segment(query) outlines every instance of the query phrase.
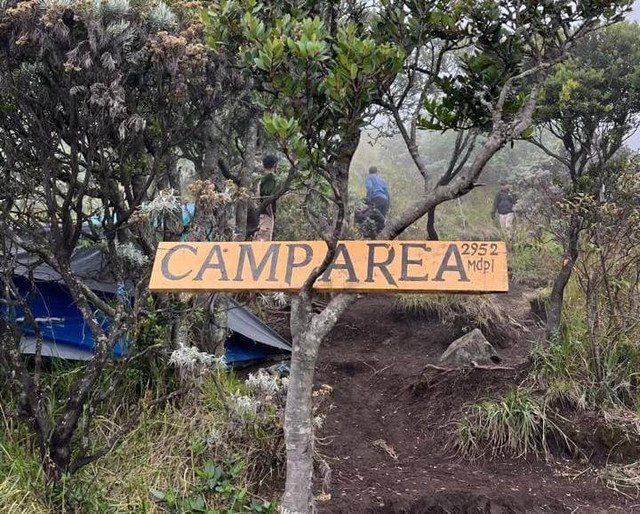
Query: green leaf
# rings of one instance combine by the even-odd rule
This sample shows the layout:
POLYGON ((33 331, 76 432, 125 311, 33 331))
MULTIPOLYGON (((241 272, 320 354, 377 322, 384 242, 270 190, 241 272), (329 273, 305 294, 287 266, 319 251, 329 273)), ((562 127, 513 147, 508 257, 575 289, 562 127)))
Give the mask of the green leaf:
POLYGON ((216 474, 219 470, 218 466, 216 466, 216 464, 211 461, 207 461, 205 464, 204 468, 207 478, 212 478, 216 476, 216 474))
POLYGON ((352 63, 350 67, 350 75, 352 80, 354 80, 357 78, 358 72, 358 68, 356 64, 354 63, 352 63))
POLYGON ((263 502, 260 501, 254 498, 251 503, 251 511, 255 513, 259 513, 263 512, 263 502))
POLYGON ((199 512, 204 512, 206 507, 205 501, 201 494, 199 496, 194 499, 190 500, 189 505, 189 506, 192 511, 199 512))
POLYGON ((160 501, 164 501, 166 497, 166 493, 162 491, 152 488, 149 489, 150 493, 156 500, 160 501))
POLYGON ((536 128, 532 126, 528 128, 521 133, 521 137, 525 139, 529 139, 533 136, 535 129, 536 128))

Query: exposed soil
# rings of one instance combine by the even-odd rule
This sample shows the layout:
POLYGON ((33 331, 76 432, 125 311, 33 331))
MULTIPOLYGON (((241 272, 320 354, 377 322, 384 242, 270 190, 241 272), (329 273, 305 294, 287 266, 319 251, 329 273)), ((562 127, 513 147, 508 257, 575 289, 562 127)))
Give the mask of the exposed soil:
POLYGON ((526 291, 517 289, 501 298, 512 316, 522 324, 518 337, 499 349, 504 366, 512 369, 445 372, 424 367, 428 364, 437 365, 439 356, 455 338, 457 330, 427 319, 411 319, 394 311, 392 297, 369 296, 361 300, 344 316, 322 348, 317 375, 317 384, 330 384, 334 389, 319 448, 332 469, 330 500, 318 505, 321 512, 491 513, 552 512, 640 512, 640 503, 610 490, 596 478, 596 472, 588 463, 555 458, 547 462, 543 460, 505 459, 470 462, 456 456, 450 444, 454 428, 452 422, 467 403, 497 395, 525 379, 530 342, 537 330, 533 323, 526 291))

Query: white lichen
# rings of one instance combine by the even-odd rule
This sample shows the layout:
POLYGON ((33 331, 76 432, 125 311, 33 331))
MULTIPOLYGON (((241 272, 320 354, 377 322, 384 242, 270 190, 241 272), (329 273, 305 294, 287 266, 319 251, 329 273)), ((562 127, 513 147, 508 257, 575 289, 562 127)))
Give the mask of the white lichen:
POLYGON ((283 387, 280 381, 263 370, 259 370, 257 374, 249 374, 248 378, 245 383, 250 390, 257 392, 263 393, 266 395, 274 395, 283 390, 283 387))
POLYGON ((179 199, 174 190, 168 189, 159 192, 151 201, 142 204, 139 209, 142 214, 152 216, 157 215, 174 213, 179 212, 181 208, 179 199))
POLYGON ((226 369, 226 361, 224 356, 218 357, 209 353, 201 352, 196 348, 192 346, 183 346, 173 352, 170 357, 169 364, 175 366, 183 377, 199 377, 207 371, 218 371, 226 369))
POLYGON ((153 8, 149 14, 149 18, 151 22, 155 27, 160 28, 168 28, 176 24, 176 17, 175 15, 167 4, 161 1, 153 8))
POLYGON ((129 242, 124 244, 119 244, 116 246, 116 250, 119 257, 137 266, 142 266, 146 265, 149 261, 148 256, 144 255, 142 251, 136 247, 133 243, 129 242))

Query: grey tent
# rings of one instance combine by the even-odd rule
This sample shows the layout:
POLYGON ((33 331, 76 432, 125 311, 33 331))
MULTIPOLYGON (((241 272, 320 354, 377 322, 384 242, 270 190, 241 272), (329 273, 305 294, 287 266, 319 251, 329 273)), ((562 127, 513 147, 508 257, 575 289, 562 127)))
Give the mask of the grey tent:
POLYGON ((285 351, 291 351, 291 344, 283 338, 275 331, 265 324, 248 310, 233 299, 229 299, 228 328, 234 332, 241 334, 251 340, 285 351))

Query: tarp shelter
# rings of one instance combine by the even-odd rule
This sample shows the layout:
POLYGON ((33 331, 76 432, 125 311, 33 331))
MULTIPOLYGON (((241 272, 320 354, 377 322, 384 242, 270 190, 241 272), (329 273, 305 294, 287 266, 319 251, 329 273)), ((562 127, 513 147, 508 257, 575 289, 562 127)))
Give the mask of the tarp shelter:
MULTIPOLYGON (((14 280, 23 298, 27 298, 43 338, 43 355, 78 360, 92 359, 94 344, 93 336, 80 311, 76 306, 70 293, 61 281, 59 274, 46 264, 39 262, 29 253, 18 250, 15 255, 17 264, 14 274, 14 280), (29 275, 34 278, 35 288, 29 280, 29 275)), ((229 299, 228 326, 232 334, 226 344, 226 359, 229 364, 263 360, 271 353, 292 351, 290 343, 235 301, 229 299)), ((103 254, 98 248, 77 248, 71 258, 71 271, 103 299, 109 301, 118 293, 118 284, 110 277, 103 254)), ((34 354, 36 348, 34 328, 24 321, 24 313, 18 307, 12 312, 2 311, 3 316, 15 316, 24 334, 21 346, 23 354, 34 354)), ((118 358, 126 354, 126 343, 120 341, 114 349, 114 357, 118 358)), ((98 319, 108 330, 109 319, 98 319)))

